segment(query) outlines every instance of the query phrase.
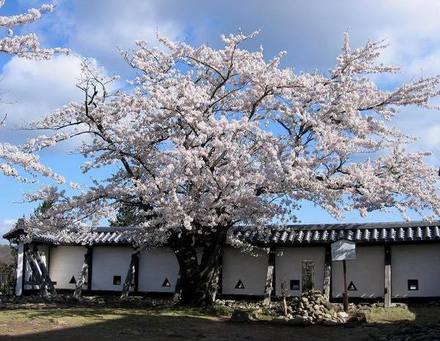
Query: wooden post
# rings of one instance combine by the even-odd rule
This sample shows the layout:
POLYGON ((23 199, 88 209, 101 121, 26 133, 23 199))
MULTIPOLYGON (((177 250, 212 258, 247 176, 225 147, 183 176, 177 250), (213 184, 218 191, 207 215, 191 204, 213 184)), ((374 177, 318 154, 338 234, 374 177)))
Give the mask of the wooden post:
POLYGON ((132 285, 133 279, 134 281, 134 276, 136 271, 135 266, 136 260, 138 257, 139 251, 137 251, 132 254, 130 263, 129 268, 127 272, 126 278, 124 283, 122 292, 121 297, 122 298, 128 297, 129 294, 129 290, 132 285))
POLYGON ((135 255, 134 262, 134 285, 133 289, 136 294, 138 292, 139 278, 139 253, 135 255))
POLYGON ((223 290, 223 251, 222 253, 222 258, 221 256, 218 272, 218 288, 217 292, 218 294, 222 294, 223 290))
POLYGON ((85 254, 84 255, 84 259, 80 276, 76 284, 76 287, 73 295, 76 299, 80 299, 82 295, 82 289, 84 284, 88 278, 89 268, 90 261, 91 255, 91 248, 88 248, 85 254))
POLYGON ((385 254, 384 281, 384 306, 387 308, 391 306, 392 286, 391 261, 391 249, 390 245, 385 245, 385 254))
POLYGON ((88 246, 87 249, 88 256, 88 260, 87 283, 87 290, 90 291, 92 290, 92 277, 93 279, 92 273, 93 267, 92 269, 93 261, 93 248, 92 246, 88 246))
POLYGON ((323 287, 323 294, 328 303, 329 302, 331 297, 331 284, 332 264, 331 247, 330 245, 326 245, 325 250, 324 270, 323 287))
POLYGON ((23 289, 24 289, 23 285, 24 281, 24 267, 25 263, 24 254, 24 245, 23 243, 19 243, 17 253, 17 263, 16 278, 15 295, 20 297, 23 293, 23 289))
POLYGON ((346 266, 346 261, 344 258, 343 263, 343 275, 344 279, 343 281, 344 285, 343 302, 344 311, 347 312, 348 312, 348 297, 347 286, 346 271, 347 273, 346 266))
POLYGON ((274 248, 271 248, 270 252, 268 256, 268 264, 266 278, 266 282, 265 287, 263 304, 265 305, 269 305, 271 301, 271 298, 274 293, 275 285, 275 266, 276 252, 274 248))

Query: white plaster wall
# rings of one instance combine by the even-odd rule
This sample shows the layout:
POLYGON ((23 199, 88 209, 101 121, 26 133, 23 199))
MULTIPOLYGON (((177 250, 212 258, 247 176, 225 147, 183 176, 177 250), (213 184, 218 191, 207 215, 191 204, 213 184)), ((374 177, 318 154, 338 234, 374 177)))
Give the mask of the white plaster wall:
POLYGON ((130 265, 133 249, 128 247, 97 246, 93 248, 92 275, 92 290, 122 291, 123 285, 130 265), (113 285, 113 276, 121 276, 121 285, 113 285))
MULTIPOLYGON (((384 296, 384 246, 356 246, 356 260, 347 260, 347 287, 352 280, 358 291, 348 291, 348 297, 375 298, 384 296)), ((342 261, 337 261, 332 263, 332 297, 341 297, 344 291, 343 284, 343 270, 342 261)))
POLYGON ((391 250, 392 266, 391 274, 392 276, 392 297, 427 297, 440 296, 440 244, 424 244, 422 245, 406 245, 392 246, 391 250), (407 284, 408 279, 418 279, 419 291, 408 291, 407 284))
POLYGON ((75 289, 76 285, 69 283, 73 275, 77 281, 79 280, 84 260, 84 256, 87 251, 86 247, 80 246, 58 246, 56 247, 52 247, 50 251, 49 268, 49 273, 52 281, 56 282, 55 288, 60 289, 75 289))
POLYGON ((323 284, 324 261, 325 257, 325 247, 292 247, 288 248, 276 248, 277 253, 275 266, 276 266, 275 274, 276 276, 276 295, 278 296, 282 295, 281 286, 284 282, 284 286, 287 290, 287 296, 296 296, 300 294, 302 290, 290 290, 290 280, 300 280, 300 288, 302 288, 302 261, 308 260, 315 262, 315 279, 314 284, 316 289, 322 290, 323 284))
POLYGON ((179 270, 179 266, 176 258, 171 249, 163 247, 141 252, 139 256, 139 265, 138 290, 141 292, 174 292, 179 270), (161 287, 167 277, 170 283, 170 287, 161 287))
POLYGON ((267 271, 268 259, 268 255, 264 252, 260 252, 257 257, 255 256, 243 253, 239 249, 231 248, 225 248, 223 257, 222 280, 222 293, 225 294, 250 295, 264 295, 264 291, 267 271), (239 279, 244 285, 245 289, 234 289, 239 279))

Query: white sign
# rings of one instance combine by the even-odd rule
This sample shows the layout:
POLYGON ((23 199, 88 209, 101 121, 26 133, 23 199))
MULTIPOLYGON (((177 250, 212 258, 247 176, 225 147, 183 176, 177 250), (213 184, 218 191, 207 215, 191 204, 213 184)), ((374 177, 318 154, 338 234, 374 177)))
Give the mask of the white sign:
POLYGON ((331 246, 332 260, 335 261, 349 260, 356 259, 356 245, 354 242, 346 240, 339 240, 339 241, 332 243, 331 246))

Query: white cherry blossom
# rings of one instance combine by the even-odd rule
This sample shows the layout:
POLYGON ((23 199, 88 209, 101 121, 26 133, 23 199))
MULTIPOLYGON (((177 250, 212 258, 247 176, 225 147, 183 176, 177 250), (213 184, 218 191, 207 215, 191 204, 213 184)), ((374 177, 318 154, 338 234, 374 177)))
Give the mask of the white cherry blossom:
POLYGON ((132 90, 110 93, 106 90, 112 80, 101 76, 92 68, 84 63, 84 80, 78 85, 84 92, 84 101, 68 104, 35 123, 34 128, 54 130, 54 135, 34 139, 25 148, 31 153, 75 136, 89 136, 77 149, 88 159, 82 168, 84 172, 97 168, 108 168, 112 175, 71 198, 48 187, 29 199, 48 198, 58 201, 40 224, 47 229, 78 226, 110 217, 122 206, 136 209, 136 219, 137 243, 141 246, 169 243, 178 258, 182 283, 182 300, 187 303, 209 303, 212 296, 222 244, 231 228, 244 224, 254 224, 258 229, 275 220, 284 223, 294 222, 300 199, 313 202, 338 217, 348 210, 355 209, 362 213, 396 207, 403 213, 409 209, 438 216, 440 212, 437 170, 424 163, 425 153, 406 152, 405 145, 414 141, 390 126, 389 121, 403 105, 429 108, 429 100, 439 94, 440 77, 424 78, 407 83, 393 90, 382 90, 375 83, 371 74, 398 72, 396 67, 380 65, 377 60, 385 45, 381 42, 370 42, 361 48, 351 49, 347 35, 335 67, 327 73, 298 73, 279 65, 284 52, 268 61, 261 50, 249 51, 241 47, 242 42, 256 36, 239 34, 223 37, 224 47, 218 50, 205 45, 195 47, 161 38, 162 48, 154 48, 139 40, 136 50, 123 54, 126 61, 137 73, 132 90), (201 263, 197 264, 197 246, 202 249, 201 263))

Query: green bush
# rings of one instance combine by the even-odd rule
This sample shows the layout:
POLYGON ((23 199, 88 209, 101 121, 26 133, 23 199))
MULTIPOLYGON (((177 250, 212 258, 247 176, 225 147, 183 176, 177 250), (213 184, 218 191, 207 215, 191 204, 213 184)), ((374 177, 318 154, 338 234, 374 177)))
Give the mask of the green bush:
POLYGON ((0 264, 0 274, 2 274, 2 277, 7 277, 2 279, 0 283, 0 295, 9 295, 13 294, 15 281, 15 266, 12 264, 0 264))

